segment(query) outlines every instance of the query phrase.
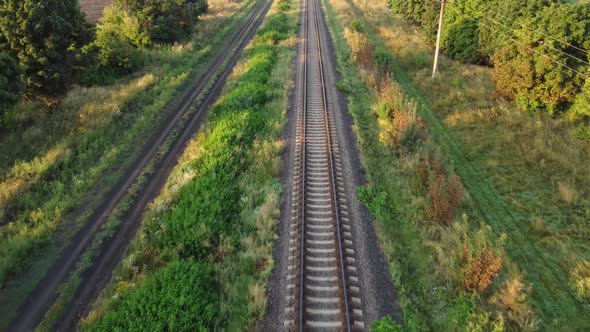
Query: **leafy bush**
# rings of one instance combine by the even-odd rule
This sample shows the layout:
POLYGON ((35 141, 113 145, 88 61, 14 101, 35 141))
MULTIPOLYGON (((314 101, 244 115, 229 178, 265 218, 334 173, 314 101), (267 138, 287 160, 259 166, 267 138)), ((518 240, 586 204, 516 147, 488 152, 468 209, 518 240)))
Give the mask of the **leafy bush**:
POLYGON ((0 120, 3 114, 3 111, 14 105, 23 95, 25 86, 21 76, 21 71, 16 61, 10 56, 4 53, 0 53, 0 120))
MULTIPOLYGON (((261 85, 266 83, 268 79, 267 75, 271 72, 275 60, 276 54, 275 50, 269 46, 258 46, 251 54, 250 60, 248 62, 249 68, 247 72, 243 74, 238 85, 242 88, 245 88, 249 86, 253 89, 255 84, 261 85)), ((257 101, 263 103, 263 98, 257 101)), ((275 31, 268 31, 271 33, 275 31)))
POLYGON ((483 61, 479 51, 478 27, 476 23, 470 20, 465 20, 454 24, 447 28, 447 33, 444 40, 443 47, 446 53, 452 57, 461 61, 471 63, 477 63, 483 61))
POLYGON ((453 218, 457 210, 460 206, 464 197, 464 190, 459 176, 449 176, 446 171, 441 161, 437 159, 432 150, 427 156, 422 153, 419 157, 419 162, 417 168, 417 174, 421 182, 421 187, 427 198, 427 214, 430 219, 438 224, 447 225, 453 222, 453 218))
POLYGON ((253 141, 257 132, 262 129, 263 123, 261 116, 254 111, 242 111, 238 108, 224 113, 215 121, 215 125, 203 144, 203 148, 206 152, 194 163, 195 172, 200 175, 198 179, 183 187, 175 204, 175 208, 170 210, 163 216, 156 232, 161 229, 164 244, 175 255, 205 259, 218 242, 221 234, 229 234, 234 227, 232 223, 239 208, 240 192, 235 179, 242 167, 242 160, 244 151, 253 141))
POLYGON ((393 147, 399 152, 411 152, 416 149, 423 136, 421 128, 422 124, 418 119, 416 113, 416 103, 406 100, 397 86, 394 85, 391 81, 387 80, 383 85, 380 92, 380 103, 376 106, 375 111, 379 117, 378 121, 380 129, 380 141, 385 144, 393 147))
POLYGON ((288 18, 284 13, 280 12, 279 13, 271 17, 261 30, 260 29, 259 34, 263 34, 268 32, 273 31, 280 34, 284 34, 289 31, 288 18))
POLYGON ((385 316, 385 317, 375 321, 371 324, 370 329, 373 332, 396 332, 401 331, 403 330, 401 326, 397 323, 390 317, 389 316, 385 316))
POLYGON ((455 213, 463 201, 464 191, 460 178, 457 176, 448 176, 445 174, 432 174, 433 178, 429 182, 427 194, 428 203, 427 214, 432 220, 440 224, 448 224, 452 222, 455 213))
POLYGON ((121 9, 115 5, 112 5, 105 8, 103 16, 100 20, 100 23, 98 27, 98 31, 104 33, 116 33, 136 47, 140 48, 148 46, 150 42, 149 35, 142 27, 140 20, 136 17, 131 15, 126 11, 121 9))
POLYGON ((577 95, 576 99, 573 105, 569 111, 570 113, 570 117, 575 120, 581 120, 590 121, 590 79, 586 79, 586 81, 583 87, 581 92, 577 95))
POLYGON ((351 20, 349 24, 349 29, 354 32, 359 33, 364 33, 366 30, 365 26, 364 26, 360 20, 355 18, 356 19, 351 20))
POLYGON ((89 330, 94 331, 205 331, 211 329, 212 323, 219 313, 219 304, 218 287, 213 275, 213 270, 211 266, 190 261, 176 261, 169 264, 143 284, 124 294, 115 303, 113 307, 97 325, 89 330))
POLYGON ((279 0, 278 5, 278 6, 279 11, 287 11, 291 8, 291 4, 289 0, 279 0))
POLYGON ((264 85, 258 83, 243 81, 241 85, 236 89, 222 97, 222 101, 214 106, 213 113, 218 114, 234 110, 245 109, 251 109, 258 105, 263 104, 267 99, 266 89, 264 85))
POLYGON ((150 0, 146 1, 140 0, 115 0, 114 7, 130 16, 135 18, 138 22, 142 36, 147 36, 148 43, 172 43, 189 36, 199 16, 205 13, 209 9, 206 0, 150 0))
POLYGON ((581 124, 576 128, 575 133, 576 137, 580 139, 586 140, 590 142, 590 126, 581 124))
MULTIPOLYGON (((287 17, 284 13, 280 12, 269 19, 265 25, 259 32, 255 38, 254 45, 258 45, 266 43, 275 44, 287 37, 287 32, 289 31, 289 27, 287 17)), ((267 52, 275 52, 269 47, 257 49, 256 52, 264 53, 267 52)))
POLYGON ((501 269, 503 264, 504 254, 504 243, 507 236, 504 234, 495 240, 490 226, 482 226, 473 236, 464 228, 459 232, 458 236, 461 246, 458 260, 462 290, 468 293, 474 293, 481 295, 490 287, 501 269))

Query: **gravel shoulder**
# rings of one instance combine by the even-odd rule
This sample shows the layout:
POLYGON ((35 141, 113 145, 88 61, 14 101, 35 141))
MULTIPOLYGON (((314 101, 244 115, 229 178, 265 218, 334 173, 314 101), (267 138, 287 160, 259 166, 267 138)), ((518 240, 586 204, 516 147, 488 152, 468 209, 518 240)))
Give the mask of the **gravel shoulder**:
MULTIPOLYGON (((328 95, 335 112, 338 142, 342 156, 344 178, 350 180, 345 183, 357 263, 359 268, 363 307, 363 314, 366 326, 387 314, 400 322, 400 312, 397 301, 397 294, 390 280, 388 264, 380 248, 372 218, 367 210, 358 199, 356 189, 366 183, 363 169, 357 149, 357 139, 353 130, 354 122, 348 111, 346 95, 335 88, 335 83, 340 80, 336 64, 336 54, 326 23, 325 15, 322 10, 320 26, 321 37, 325 41, 323 45, 328 95)), ((286 303, 289 226, 291 219, 292 181, 295 143, 296 117, 297 104, 299 100, 301 75, 297 65, 302 61, 301 44, 299 38, 297 54, 295 58, 294 70, 297 70, 294 87, 290 97, 290 105, 287 115, 287 123, 284 129, 283 138, 287 145, 282 157, 283 163, 281 178, 284 189, 281 201, 281 215, 278 230, 278 238, 275 243, 274 252, 275 267, 269 281, 267 307, 261 330, 274 331, 283 329, 286 303)), ((305 5, 302 0, 299 22, 301 27, 305 5)))

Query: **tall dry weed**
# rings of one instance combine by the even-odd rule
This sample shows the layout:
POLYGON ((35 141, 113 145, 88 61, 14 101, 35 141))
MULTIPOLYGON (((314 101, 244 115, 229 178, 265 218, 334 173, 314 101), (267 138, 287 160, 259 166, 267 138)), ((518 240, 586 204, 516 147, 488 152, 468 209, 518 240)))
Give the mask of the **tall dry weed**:
POLYGON ((504 250, 505 234, 496 239, 489 226, 482 226, 478 231, 473 234, 464 230, 459 235, 461 246, 459 258, 459 269, 462 290, 467 293, 475 293, 482 296, 493 283, 495 278, 502 268, 505 254, 504 250))
POLYGON ((534 330, 538 323, 535 313, 528 300, 528 294, 530 290, 523 281, 523 274, 519 274, 505 282, 499 292, 492 297, 491 302, 499 308, 507 324, 517 330, 534 330))

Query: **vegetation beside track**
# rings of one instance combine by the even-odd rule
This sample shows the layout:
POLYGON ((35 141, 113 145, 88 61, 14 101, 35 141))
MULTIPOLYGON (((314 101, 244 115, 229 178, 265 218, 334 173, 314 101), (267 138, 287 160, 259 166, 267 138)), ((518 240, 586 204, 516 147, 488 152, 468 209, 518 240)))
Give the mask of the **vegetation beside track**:
POLYGON ((282 0, 274 4, 274 10, 243 55, 218 102, 212 109, 205 127, 189 144, 161 194, 152 205, 137 236, 108 286, 103 291, 92 312, 82 325, 85 329, 102 331, 133 328, 148 329, 152 327, 179 330, 214 329, 241 330, 252 325, 264 313, 266 281, 272 267, 272 245, 279 213, 279 201, 281 186, 278 181, 282 143, 278 138, 283 127, 289 89, 291 83, 298 4, 282 0), (174 276, 172 270, 182 266, 205 282, 192 283, 190 288, 184 287, 187 276, 174 276), (147 319, 150 310, 158 310, 158 317, 147 319), (173 318, 188 317, 179 326, 173 318), (200 294, 210 294, 206 299, 200 294))
MULTIPOLYGON (((583 172, 588 161, 588 145, 574 139, 562 121, 516 113, 514 106, 495 97, 485 69, 473 66, 466 68, 442 57, 444 79, 429 80, 427 63, 430 50, 413 28, 387 12, 383 3, 369 3, 366 8, 358 1, 333 0, 325 3, 343 80, 338 86, 349 95, 349 109, 355 120, 361 155, 368 177, 368 187, 360 189, 361 197, 379 222, 378 231, 391 265, 393 279, 399 291, 405 326, 408 330, 443 329, 528 329, 566 326, 572 329, 587 328, 588 299, 584 284, 590 275, 587 264, 588 250, 584 219, 588 220, 588 197, 583 185, 590 179, 583 172), (450 210, 454 216, 463 213, 464 217, 454 221, 444 217, 450 210), (460 176, 460 186, 456 184, 453 173, 460 176), (507 122, 512 129, 501 128, 507 122), (507 141, 508 130, 513 133, 507 141)), ((383 329, 396 325, 385 320, 374 327, 383 329)))
POLYGON ((0 321, 0 326, 6 325, 22 301, 43 275, 60 250, 88 217, 88 212, 99 205, 105 195, 135 158, 143 145, 138 143, 151 135, 162 119, 176 109, 182 93, 193 85, 193 79, 205 71, 204 63, 219 53, 227 35, 239 25, 254 3, 245 2, 229 5, 211 1, 211 11, 197 25, 197 31, 190 42, 149 51, 147 65, 140 73, 120 79, 114 85, 85 88, 80 87, 73 89, 53 113, 37 102, 22 102, 15 108, 12 125, 16 128, 5 134, 0 145, 2 154, 0 184, 0 220, 7 225, 0 226, 0 286, 2 294, 0 304, 5 314, 0 321), (72 212, 84 205, 86 214, 73 216, 72 212))

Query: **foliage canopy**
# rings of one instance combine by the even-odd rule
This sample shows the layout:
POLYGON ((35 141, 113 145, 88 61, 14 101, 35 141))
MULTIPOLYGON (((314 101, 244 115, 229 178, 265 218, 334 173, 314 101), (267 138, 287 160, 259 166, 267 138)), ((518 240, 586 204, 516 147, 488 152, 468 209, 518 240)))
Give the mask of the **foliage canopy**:
POLYGON ((89 42, 92 37, 91 29, 80 10, 77 0, 5 0, 0 5, 0 33, 3 37, 1 42, 0 49, 8 53, 16 59, 24 71, 24 77, 27 87, 27 95, 38 98, 50 104, 55 103, 58 97, 65 93, 78 75, 81 64, 80 48, 89 42))
POLYGON ((21 97, 24 91, 24 83, 21 77, 21 71, 16 61, 8 55, 4 53, 0 53, 0 116, 2 115, 2 111, 14 105, 21 97))

